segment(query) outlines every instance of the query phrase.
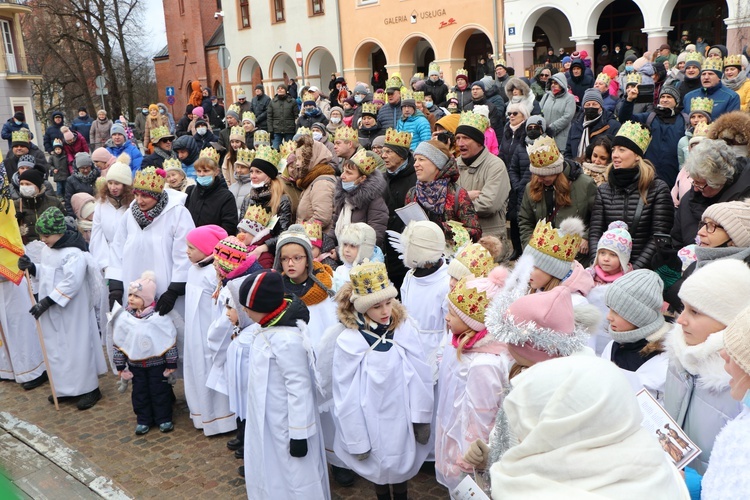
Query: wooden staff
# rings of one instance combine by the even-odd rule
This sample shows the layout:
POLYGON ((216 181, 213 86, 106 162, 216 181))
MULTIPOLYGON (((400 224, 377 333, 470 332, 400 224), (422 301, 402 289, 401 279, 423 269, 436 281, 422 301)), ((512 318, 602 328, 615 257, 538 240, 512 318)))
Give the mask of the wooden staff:
MULTIPOLYGON (((41 325, 39 320, 35 318, 37 332, 41 347, 44 361, 48 376, 48 380, 49 382, 54 404, 57 411, 59 411, 59 405, 53 381, 52 373, 48 358, 43 336, 41 325)), ((25 275, 28 287, 29 294, 32 305, 36 305, 36 301, 34 298, 28 270, 26 270, 25 275)))

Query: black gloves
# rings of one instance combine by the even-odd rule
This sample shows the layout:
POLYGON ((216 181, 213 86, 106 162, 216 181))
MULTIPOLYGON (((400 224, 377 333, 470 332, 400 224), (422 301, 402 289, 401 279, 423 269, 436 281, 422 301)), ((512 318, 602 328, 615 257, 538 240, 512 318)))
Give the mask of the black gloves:
POLYGON ((296 440, 298 439, 290 439, 290 456, 297 458, 301 458, 306 456, 308 451, 307 439, 296 440))
POLYGON ((116 302, 122 304, 123 299, 124 291, 123 283, 119 280, 115 280, 109 279, 109 305, 111 310, 116 302))
POLYGON ((185 283, 171 283, 166 291, 161 296, 157 302, 155 309, 158 314, 163 316, 168 314, 173 309, 178 297, 185 294, 185 283))
POLYGON ((55 302, 49 297, 45 297, 42 299, 29 310, 29 313, 33 315, 35 319, 39 319, 43 313, 47 311, 55 302))
POLYGON ((18 260, 18 266, 21 271, 28 271, 30 275, 35 276, 36 272, 36 266, 27 255, 22 255, 18 260))
POLYGON ((415 435, 415 439, 419 444, 424 445, 429 441, 431 427, 431 423, 413 423, 413 427, 415 435))

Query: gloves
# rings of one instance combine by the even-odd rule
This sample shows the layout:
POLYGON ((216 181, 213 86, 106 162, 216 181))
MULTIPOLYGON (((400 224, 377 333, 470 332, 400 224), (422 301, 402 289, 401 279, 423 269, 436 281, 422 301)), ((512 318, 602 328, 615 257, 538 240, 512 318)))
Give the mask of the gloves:
POLYGON ((29 310, 29 313, 33 315, 35 319, 39 319, 43 313, 47 311, 55 302, 49 297, 45 297, 42 299, 29 310))
POLYGON ((174 308, 177 298, 185 293, 185 283, 171 283, 166 291, 161 296, 157 302, 155 309, 161 316, 167 315, 174 308))
POLYGON ((424 445, 428 442, 430 435, 430 423, 413 423, 414 432, 417 443, 424 445))
POLYGON ((296 440, 298 439, 290 439, 290 454, 292 457, 301 458, 306 456, 308 451, 307 439, 296 440))
POLYGON ((123 283, 117 280, 109 280, 109 305, 111 310, 116 302, 122 304, 123 296, 124 292, 123 283))
POLYGON ((18 266, 21 271, 28 271, 30 275, 35 276, 36 274, 36 267, 35 265, 28 256, 25 254, 18 259, 18 266))
POLYGON ((490 450, 488 445, 480 439, 477 439, 471 444, 469 449, 463 457, 466 462, 479 469, 485 469, 490 450))
POLYGON ((359 461, 362 461, 368 458, 370 454, 370 450, 366 452, 361 454, 356 454, 352 455, 359 461))

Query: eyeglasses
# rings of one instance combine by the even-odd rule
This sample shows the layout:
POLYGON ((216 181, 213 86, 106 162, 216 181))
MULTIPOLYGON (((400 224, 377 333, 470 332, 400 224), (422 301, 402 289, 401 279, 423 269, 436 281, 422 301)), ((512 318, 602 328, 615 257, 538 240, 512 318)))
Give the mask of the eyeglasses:
POLYGON ((694 188, 701 192, 703 192, 706 187, 708 187, 708 183, 698 184, 693 180, 692 179, 692 184, 694 188))
POLYGON ((519 112, 514 111, 512 112, 508 112, 506 116, 509 117, 513 117, 519 114, 519 112))
POLYGON ((297 256, 287 257, 281 257, 281 261, 283 262, 290 263, 299 263, 306 259, 306 256, 298 255, 297 256))
POLYGON ((702 229, 705 225, 706 231, 709 234, 713 234, 717 228, 724 230, 723 226, 720 225, 712 221, 701 220, 698 226, 698 230, 702 229))

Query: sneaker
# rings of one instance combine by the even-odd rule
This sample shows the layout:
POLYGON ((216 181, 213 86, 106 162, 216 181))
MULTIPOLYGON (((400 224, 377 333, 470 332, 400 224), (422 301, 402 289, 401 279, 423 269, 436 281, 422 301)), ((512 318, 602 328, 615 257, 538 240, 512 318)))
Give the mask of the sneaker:
POLYGON ((84 410, 92 408, 102 397, 102 395, 98 387, 92 391, 81 396, 78 401, 77 406, 78 410, 84 410))
POLYGON ((35 388, 41 385, 48 380, 48 376, 45 370, 40 376, 30 381, 25 382, 21 384, 24 390, 30 390, 35 388))
POLYGON ((138 424, 135 429, 135 434, 138 435, 143 435, 149 432, 150 428, 149 426, 141 424, 138 424))
POLYGON ((235 450, 234 455, 236 459, 244 459, 244 447, 235 450))
POLYGON ((172 422, 166 422, 159 425, 160 432, 165 433, 170 432, 174 430, 174 426, 172 422))
POLYGON ((237 438, 233 438, 227 442, 227 448, 230 450, 235 451, 243 447, 243 442, 237 438))
POLYGON ((239 476, 243 477, 244 479, 245 475, 245 470, 244 465, 238 468, 238 472, 239 476))
POLYGON ((337 484, 343 487, 349 487, 353 485, 355 480, 356 475, 352 470, 331 465, 333 479, 337 484))

